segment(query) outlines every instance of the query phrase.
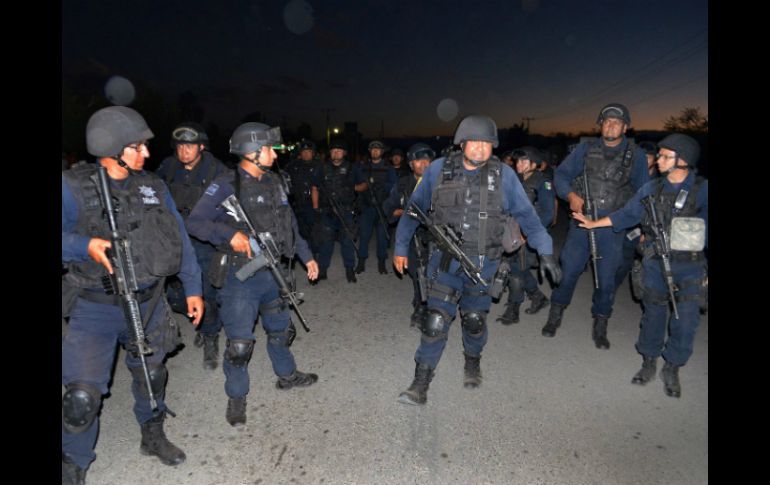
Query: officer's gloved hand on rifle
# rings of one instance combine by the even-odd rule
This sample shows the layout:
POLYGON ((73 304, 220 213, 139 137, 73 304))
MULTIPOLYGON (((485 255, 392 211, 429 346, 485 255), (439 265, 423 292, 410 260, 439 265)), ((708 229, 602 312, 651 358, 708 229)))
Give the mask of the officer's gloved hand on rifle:
POLYGON ((559 285, 562 277, 562 272, 560 267, 558 263, 553 255, 540 255, 540 273, 542 278, 545 279, 545 273, 546 271, 550 274, 553 285, 559 285))

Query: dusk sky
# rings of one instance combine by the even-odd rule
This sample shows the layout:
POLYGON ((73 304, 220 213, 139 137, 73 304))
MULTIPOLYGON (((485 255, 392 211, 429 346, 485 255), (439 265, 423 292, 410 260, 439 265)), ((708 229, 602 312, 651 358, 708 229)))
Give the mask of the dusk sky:
POLYGON ((594 128, 597 112, 605 103, 617 101, 629 106, 634 129, 661 129, 665 119, 687 107, 697 107, 708 116, 708 1, 610 0, 582 1, 555 0, 433 1, 242 0, 238 1, 114 0, 62 1, 62 82, 78 91, 104 97, 104 84, 115 74, 134 82, 141 97, 141 86, 149 86, 173 105, 183 91, 192 91, 205 112, 205 118, 231 130, 246 114, 261 111, 270 123, 284 120, 293 128, 303 121, 311 123, 315 139, 323 136, 326 126, 324 109, 329 107, 332 126, 355 120, 365 137, 378 136, 382 122, 386 136, 451 134, 462 116, 474 113, 487 114, 503 129, 530 117, 532 132, 547 134, 558 131, 575 132, 594 128))

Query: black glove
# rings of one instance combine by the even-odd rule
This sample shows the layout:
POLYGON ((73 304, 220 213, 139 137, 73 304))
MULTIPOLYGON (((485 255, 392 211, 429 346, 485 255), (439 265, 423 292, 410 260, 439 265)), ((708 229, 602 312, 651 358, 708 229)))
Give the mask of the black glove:
POLYGON ((560 267, 556 261, 553 255, 540 255, 540 274, 543 279, 545 279, 545 270, 550 274, 552 282, 554 285, 558 286, 561 280, 562 276, 562 272, 560 267))

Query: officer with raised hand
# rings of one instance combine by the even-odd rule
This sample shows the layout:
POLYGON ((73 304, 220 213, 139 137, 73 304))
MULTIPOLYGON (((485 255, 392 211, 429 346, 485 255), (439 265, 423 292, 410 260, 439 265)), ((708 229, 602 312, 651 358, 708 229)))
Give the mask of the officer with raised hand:
MULTIPOLYGON (((526 293, 531 302, 525 313, 534 314, 549 305, 549 300, 539 288, 535 277, 530 273, 530 268, 537 268, 537 254, 529 246, 525 245, 507 257, 510 270, 508 281, 508 299, 505 312, 498 319, 501 323, 508 325, 519 322, 519 309, 526 293)), ((536 147, 528 146, 512 151, 512 157, 515 162, 515 170, 530 201, 533 205, 542 225, 547 228, 551 225, 554 216, 555 206, 555 194, 552 184, 537 167, 544 159, 542 153, 536 147)))
MULTIPOLYGON (((454 141, 462 149, 431 163, 408 202, 431 214, 435 224, 450 227, 461 239, 460 249, 479 270, 481 279, 488 283, 496 273, 503 250, 503 239, 507 214, 515 217, 529 237, 529 242, 540 254, 542 266, 557 284, 562 275, 553 255, 552 242, 514 172, 491 153, 499 143, 496 123, 488 116, 472 115, 463 119, 456 130, 454 141)), ((431 254, 427 270, 429 281, 428 316, 423 320, 421 342, 415 355, 415 377, 409 388, 400 394, 399 401, 408 404, 425 404, 428 387, 446 345, 448 331, 459 305, 462 322, 462 334, 465 362, 464 387, 476 389, 481 383, 480 357, 488 337, 486 318, 492 299, 487 295, 488 285, 481 282, 475 283, 461 268, 460 262, 444 250, 438 249, 431 254)), ((394 261, 395 268, 400 274, 408 265, 409 246, 419 221, 412 217, 401 217, 397 228, 394 261)))
POLYGON ((708 200, 708 181, 697 175, 695 169, 700 153, 698 142, 686 135, 676 133, 668 136, 659 143, 657 166, 661 176, 648 182, 620 209, 596 221, 589 221, 583 214, 573 213, 581 228, 611 227, 616 231, 641 223, 645 239, 643 243, 643 296, 644 310, 636 348, 643 358, 642 367, 631 380, 633 384, 644 385, 655 377, 658 357, 662 355, 665 363, 661 371, 665 395, 678 398, 682 395, 678 374, 679 368, 685 365, 692 353, 695 333, 700 321, 699 294, 704 281, 706 260, 704 250, 707 246, 708 200), (669 260, 670 274, 663 263, 665 259, 669 260), (677 312, 668 312, 675 306, 677 312))
MULTIPOLYGON (((631 120, 629 110, 620 103, 610 103, 601 109, 596 122, 601 127, 601 138, 581 142, 555 170, 554 181, 557 195, 568 202, 572 212, 583 213, 586 208, 585 177, 593 203, 600 218, 623 206, 648 179, 647 166, 644 152, 638 149, 625 135, 631 120)), ((592 339, 598 349, 609 349, 610 343, 607 337, 608 321, 611 315, 617 285, 616 276, 623 257, 623 241, 625 233, 616 233, 609 229, 597 229, 595 233, 597 252, 598 288, 594 287, 591 310, 593 318, 592 339)), ((561 323, 564 310, 570 304, 577 282, 591 256, 589 232, 571 222, 565 244, 560 253, 561 268, 564 274, 563 282, 551 293, 551 305, 547 321, 542 330, 542 336, 554 337, 561 323)))
MULTIPOLYGON (((228 168, 207 150, 209 138, 202 126, 194 122, 183 122, 172 131, 171 145, 175 153, 163 160, 155 173, 167 183, 176 206, 185 221, 195 205, 203 194, 206 187, 219 175, 228 168)), ((192 237, 191 241, 203 276, 203 292, 205 308, 203 321, 198 327, 194 343, 196 347, 203 347, 203 368, 211 370, 217 368, 219 351, 218 340, 221 327, 216 300, 217 289, 209 283, 208 272, 215 249, 210 243, 192 237)), ((168 297, 173 307, 178 311, 183 311, 181 286, 177 278, 172 278, 168 286, 168 297)))
POLYGON ((179 345, 178 332, 163 295, 163 277, 178 273, 186 294, 187 312, 196 326, 203 315, 201 272, 183 222, 165 184, 156 176, 143 170, 145 159, 149 157, 148 140, 154 136, 141 114, 128 107, 112 106, 96 111, 87 122, 86 135, 88 152, 97 158, 97 164, 81 163, 62 173, 62 260, 68 270, 63 281, 63 313, 69 316, 68 330, 62 342, 62 384, 67 388, 62 400, 62 483, 83 485, 88 467, 95 458, 94 449, 99 429, 99 412, 103 395, 107 393, 118 343, 127 346, 126 364, 133 378, 134 414, 141 427, 140 453, 157 457, 166 465, 177 465, 185 461, 185 453, 166 438, 163 428, 166 412, 171 413, 165 402, 167 370, 163 363, 166 355, 179 345), (143 345, 133 341, 123 306, 127 304, 123 297, 105 290, 104 281, 119 277, 110 260, 114 254, 111 229, 97 172, 100 166, 106 170, 106 183, 111 193, 114 222, 133 262, 122 267, 121 282, 138 304, 150 355, 139 354, 143 345), (144 357, 147 374, 141 362, 144 357))
POLYGON ((299 234, 297 222, 278 174, 270 171, 277 157, 272 145, 281 143, 280 128, 250 121, 237 127, 230 140, 230 153, 236 154, 240 161, 236 168, 221 175, 209 186, 187 220, 187 227, 192 235, 215 244, 222 256, 215 259, 222 263, 221 279, 222 283, 219 293, 220 314, 228 340, 224 356, 225 391, 228 397, 226 419, 233 427, 246 423, 246 397, 249 391, 248 365, 255 341, 254 326, 258 315, 267 337, 266 349, 278 379, 275 386, 279 389, 309 386, 317 381, 318 375, 298 371, 290 347, 296 333, 290 317, 289 309, 270 270, 266 265, 241 281, 236 273, 256 255, 254 241, 250 238, 247 224, 237 221, 220 204, 234 193, 257 233, 269 233, 282 257, 292 258, 296 253, 307 267, 308 279, 315 280, 318 275, 318 267, 306 242, 299 234))

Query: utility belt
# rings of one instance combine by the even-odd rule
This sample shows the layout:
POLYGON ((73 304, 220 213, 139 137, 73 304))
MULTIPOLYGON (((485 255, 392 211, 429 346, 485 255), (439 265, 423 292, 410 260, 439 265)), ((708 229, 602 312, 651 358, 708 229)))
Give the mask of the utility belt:
MULTIPOLYGON (((96 303, 112 305, 117 306, 121 305, 121 298, 117 295, 110 295, 104 292, 104 290, 84 289, 79 292, 78 296, 82 299, 96 303)), ((150 300, 153 296, 155 290, 159 283, 158 281, 157 281, 148 287, 138 291, 134 294, 140 304, 150 300)))

